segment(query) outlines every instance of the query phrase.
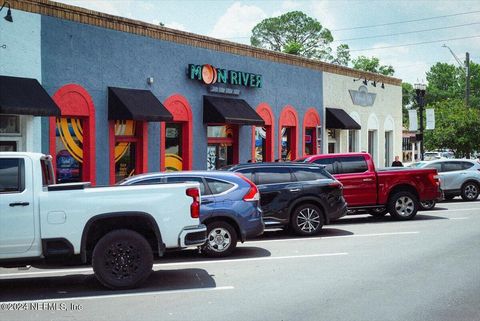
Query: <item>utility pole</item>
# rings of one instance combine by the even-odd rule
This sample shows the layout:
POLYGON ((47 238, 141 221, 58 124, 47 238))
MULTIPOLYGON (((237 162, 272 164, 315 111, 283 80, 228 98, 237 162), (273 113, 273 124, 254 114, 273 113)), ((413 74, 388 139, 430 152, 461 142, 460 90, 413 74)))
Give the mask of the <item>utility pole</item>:
POLYGON ((457 62, 464 73, 466 77, 465 101, 465 103, 467 107, 469 106, 470 86, 470 59, 469 54, 470 53, 466 52, 466 56, 465 63, 462 63, 461 61, 455 54, 451 49, 451 48, 444 44, 441 46, 444 47, 448 49, 457 62))
POLYGON ((470 87, 470 59, 469 54, 470 53, 466 52, 466 58, 465 62, 466 72, 466 96, 465 98, 467 108, 469 105, 470 87))

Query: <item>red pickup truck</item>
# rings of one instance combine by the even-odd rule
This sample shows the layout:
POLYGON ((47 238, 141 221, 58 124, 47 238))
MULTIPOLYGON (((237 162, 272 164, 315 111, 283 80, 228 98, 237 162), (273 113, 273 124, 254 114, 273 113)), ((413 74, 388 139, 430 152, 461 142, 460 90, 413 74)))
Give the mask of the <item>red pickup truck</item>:
POLYGON ((325 169, 344 185, 344 195, 350 211, 365 210, 373 216, 384 216, 388 211, 393 218, 401 220, 411 219, 416 215, 420 201, 429 201, 441 199, 442 195, 440 188, 440 183, 435 169, 428 170, 398 167, 376 170, 370 154, 366 153, 350 153, 346 154, 323 154, 310 156, 296 160, 298 162, 310 162, 325 165, 325 169))

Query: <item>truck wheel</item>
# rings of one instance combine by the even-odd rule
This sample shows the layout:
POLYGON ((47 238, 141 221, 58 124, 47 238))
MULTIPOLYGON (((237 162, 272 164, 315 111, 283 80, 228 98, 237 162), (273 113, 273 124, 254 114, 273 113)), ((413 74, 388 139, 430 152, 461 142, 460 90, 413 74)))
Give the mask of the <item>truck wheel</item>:
POLYGON ((435 200, 432 200, 428 201, 421 201, 419 204, 419 209, 422 210, 429 210, 433 209, 436 205, 436 201, 435 200))
POLYGON ((128 289, 133 288, 139 285, 149 276, 152 271, 153 261, 153 255, 151 247, 145 238, 137 232, 131 230, 124 229, 112 231, 108 233, 100 239, 93 250, 92 263, 94 272, 98 280, 105 286, 112 289, 128 289))
POLYGON ((386 208, 375 208, 368 211, 369 214, 375 217, 384 217, 388 212, 386 208))
POLYGON ((312 204, 304 204, 295 208, 291 217, 291 227, 294 233, 298 235, 304 236, 308 236, 318 234, 321 230, 324 223, 323 213, 318 207, 312 204))
POLYGON ((461 196, 464 201, 473 201, 477 199, 479 195, 479 188, 477 184, 473 182, 466 182, 462 187, 461 192, 461 196))
POLYGON ((390 199, 387 207, 388 211, 392 217, 398 220, 408 220, 413 218, 417 214, 418 208, 418 202, 416 197, 411 193, 407 191, 401 191, 403 192, 398 192, 393 195, 390 199))
POLYGON ((221 221, 218 221, 207 224, 207 239, 206 243, 202 247, 202 253, 209 257, 224 257, 230 255, 236 247, 238 238, 235 229, 228 223, 221 221))

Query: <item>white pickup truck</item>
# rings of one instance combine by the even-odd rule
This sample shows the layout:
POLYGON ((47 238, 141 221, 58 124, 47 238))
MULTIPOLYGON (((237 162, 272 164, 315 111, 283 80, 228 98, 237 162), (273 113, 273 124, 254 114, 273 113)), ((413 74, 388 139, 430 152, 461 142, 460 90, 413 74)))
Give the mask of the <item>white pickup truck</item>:
POLYGON ((166 250, 201 246, 206 240, 206 226, 199 223, 200 192, 197 183, 185 183, 162 185, 100 187, 90 188, 88 183, 55 184, 50 156, 36 153, 0 152, 0 267, 17 267, 29 265, 64 264, 75 262, 92 265, 95 274, 102 284, 113 289, 122 289, 136 287, 151 274, 154 257, 161 257, 166 250))

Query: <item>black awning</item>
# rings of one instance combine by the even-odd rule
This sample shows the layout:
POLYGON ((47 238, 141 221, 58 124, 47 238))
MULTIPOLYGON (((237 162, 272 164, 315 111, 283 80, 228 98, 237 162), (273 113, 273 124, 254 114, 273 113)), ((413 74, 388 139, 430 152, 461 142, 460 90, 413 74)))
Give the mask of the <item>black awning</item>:
POLYGON ((203 117, 203 123, 227 124, 250 125, 260 126, 264 125, 264 121, 246 101, 242 99, 238 99, 212 96, 204 96, 203 117))
POLYGON ((362 127, 350 116, 342 109, 332 108, 326 108, 326 128, 339 129, 354 129, 358 130, 362 127))
POLYGON ((59 108, 46 91, 36 79, 14 77, 4 76, 0 76, 0 114, 15 114, 41 116, 60 116, 61 112, 59 108))
POLYGON ((173 116, 157 98, 153 94, 150 90, 143 90, 108 87, 108 120, 127 120, 150 121, 169 121, 173 120, 173 116))

